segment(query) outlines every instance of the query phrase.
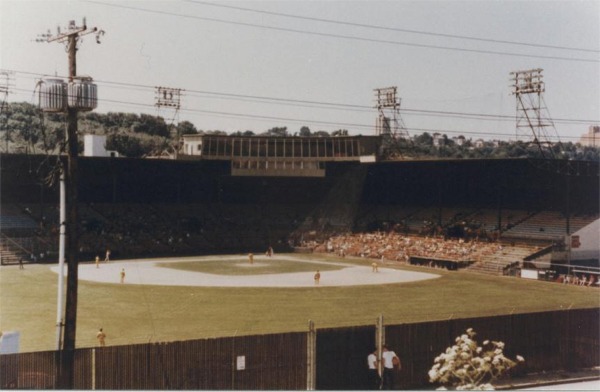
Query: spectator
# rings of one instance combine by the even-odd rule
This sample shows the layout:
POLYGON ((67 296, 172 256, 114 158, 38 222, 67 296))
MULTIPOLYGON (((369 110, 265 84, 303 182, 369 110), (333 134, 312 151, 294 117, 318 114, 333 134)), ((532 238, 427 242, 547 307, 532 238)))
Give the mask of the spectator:
POLYGON ((400 361, 398 357, 395 352, 388 349, 387 345, 384 345, 383 348, 382 360, 383 364, 383 376, 382 389, 386 390, 390 390, 394 389, 394 368, 399 369, 400 365, 400 361))
POLYGON ((368 374, 368 382, 370 390, 377 390, 381 388, 381 379, 378 368, 379 362, 377 358, 377 348, 371 353, 367 356, 368 374))

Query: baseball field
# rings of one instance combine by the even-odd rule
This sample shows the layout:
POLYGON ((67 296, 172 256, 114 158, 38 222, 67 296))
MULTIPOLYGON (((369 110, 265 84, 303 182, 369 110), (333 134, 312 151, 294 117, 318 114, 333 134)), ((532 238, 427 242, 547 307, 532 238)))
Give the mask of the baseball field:
MULTIPOLYGON (((124 345, 138 343, 175 341, 213 337, 260 334, 306 330, 310 319, 317 328, 374 324, 380 314, 391 324, 564 309, 600 307, 599 289, 509 277, 491 276, 461 271, 452 271, 379 262, 375 272, 370 259, 344 258, 319 254, 277 254, 272 257, 255 255, 251 263, 247 255, 208 256, 161 259, 115 260, 106 263, 82 262, 79 268, 77 347, 95 346, 97 329, 104 328, 107 345, 124 345), (318 283, 313 279, 317 270, 321 274, 318 283)), ((21 270, 18 266, 0 266, 0 331, 20 331, 20 352, 52 350, 56 348, 56 322, 58 265, 30 264, 21 270)))

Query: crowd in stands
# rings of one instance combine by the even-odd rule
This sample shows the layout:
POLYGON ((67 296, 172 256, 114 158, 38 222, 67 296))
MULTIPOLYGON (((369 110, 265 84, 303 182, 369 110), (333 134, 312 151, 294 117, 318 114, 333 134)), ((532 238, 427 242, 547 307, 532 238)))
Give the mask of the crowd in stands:
POLYGON ((502 250, 502 245, 488 242, 480 242, 476 240, 466 241, 462 239, 445 239, 441 237, 423 237, 392 232, 356 233, 349 233, 332 236, 324 243, 315 246, 315 251, 335 253, 341 256, 352 256, 379 259, 402 262, 409 262, 411 257, 428 258, 440 260, 461 261, 478 261, 485 257, 502 250))
POLYGON ((565 274, 559 276, 557 280, 558 283, 568 284, 580 286, 595 287, 598 285, 598 278, 593 274, 585 275, 587 274, 575 274, 571 275, 565 274))
MULTIPOLYGON (((176 255, 185 255, 231 251, 243 251, 260 249, 272 244, 286 243, 286 234, 299 220, 296 214, 277 210, 267 215, 259 206, 247 205, 225 205, 186 204, 181 206, 174 204, 113 204, 91 203, 80 206, 79 244, 81 261, 87 259, 93 260, 96 255, 102 255, 110 248, 116 257, 126 257, 176 255)), ((49 223, 40 235, 49 239, 48 243, 57 247, 58 229, 58 208, 46 207, 49 223)), ((278 209, 275 205, 269 209, 278 209)), ((51 249, 56 254, 58 249, 51 249)))
MULTIPOLYGON (((421 230, 408 229, 407 221, 381 222, 379 229, 355 233, 340 224, 332 224, 321 211, 316 211, 307 206, 290 209, 287 205, 229 204, 141 204, 137 203, 97 204, 90 203, 80 205, 80 260, 94 260, 95 256, 102 256, 109 249, 116 258, 195 254, 238 251, 254 251, 270 246, 278 248, 304 248, 308 251, 335 253, 340 256, 351 256, 392 262, 409 263, 443 268, 494 259, 504 267, 523 257, 513 257, 510 245, 496 241, 485 229, 490 227, 483 213, 473 213, 467 216, 448 210, 448 220, 455 222, 443 229, 431 219, 420 220, 421 230)), ((56 260, 58 244, 58 208, 53 205, 39 206, 29 205, 25 213, 33 218, 43 215, 45 224, 36 229, 36 234, 46 238, 45 244, 30 255, 31 261, 56 260)), ((564 277, 560 282, 596 287, 597 278, 564 277)), ((491 222, 494 215, 490 212, 488 217, 491 222)))

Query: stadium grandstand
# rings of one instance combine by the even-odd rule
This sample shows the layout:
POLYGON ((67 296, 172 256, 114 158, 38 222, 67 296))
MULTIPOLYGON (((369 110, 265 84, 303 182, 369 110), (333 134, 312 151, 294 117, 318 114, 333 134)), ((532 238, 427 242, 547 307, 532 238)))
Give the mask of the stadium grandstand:
MULTIPOLYGON (((118 258, 262 251, 270 246, 279 251, 322 251, 447 268, 469 268, 477 271, 501 274, 541 260, 547 264, 569 235, 597 221, 599 193, 598 166, 595 162, 579 161, 523 159, 376 161, 377 143, 367 138, 298 142, 301 138, 271 142, 267 140, 219 137, 186 140, 184 154, 177 160, 80 157, 79 200, 80 238, 80 260, 91 260, 108 249, 118 258)), ((2 210, 1 235, 2 263, 46 261, 56 263, 59 227, 57 158, 40 155, 2 154, 1 159, 2 210)), ((598 260, 588 261, 589 271, 598 271, 598 260)))

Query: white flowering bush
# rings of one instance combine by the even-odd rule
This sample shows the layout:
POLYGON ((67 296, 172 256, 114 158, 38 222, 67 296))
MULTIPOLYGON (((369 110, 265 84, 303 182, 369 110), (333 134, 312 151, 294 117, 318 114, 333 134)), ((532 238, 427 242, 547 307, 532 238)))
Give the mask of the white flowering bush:
POLYGON ((471 327, 465 333, 455 339, 455 345, 447 348, 445 352, 435 358, 433 366, 428 373, 430 382, 443 385, 438 390, 445 390, 450 387, 459 390, 493 390, 494 388, 491 382, 525 359, 517 354, 515 361, 505 357, 503 353, 504 343, 485 340, 480 347, 474 338, 476 334, 471 327))

